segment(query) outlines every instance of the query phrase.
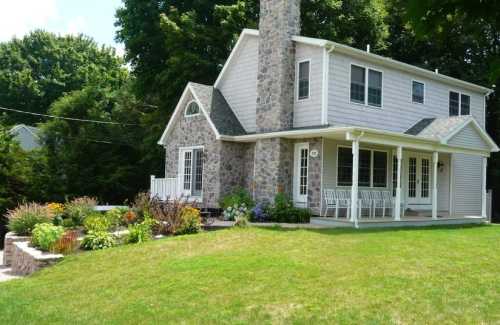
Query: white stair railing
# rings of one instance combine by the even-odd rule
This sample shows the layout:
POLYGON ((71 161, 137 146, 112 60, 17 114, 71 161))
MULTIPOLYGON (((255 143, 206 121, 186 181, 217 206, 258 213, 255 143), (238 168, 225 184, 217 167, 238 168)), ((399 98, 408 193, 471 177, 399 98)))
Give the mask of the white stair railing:
POLYGON ((177 178, 157 178, 153 175, 151 175, 150 191, 151 197, 157 197, 162 200, 173 199, 178 198, 177 183, 177 178))

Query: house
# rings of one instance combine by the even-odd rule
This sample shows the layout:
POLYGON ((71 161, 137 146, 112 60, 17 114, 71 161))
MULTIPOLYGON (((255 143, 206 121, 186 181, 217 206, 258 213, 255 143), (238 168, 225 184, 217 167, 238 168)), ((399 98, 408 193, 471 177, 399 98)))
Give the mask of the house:
POLYGON ((238 186, 248 189, 256 201, 272 201, 277 192, 283 192, 291 196, 296 205, 310 208, 317 216, 331 216, 335 211, 337 220, 354 224, 376 220, 381 213, 375 206, 378 202, 386 205, 390 203, 392 211, 382 212, 383 220, 398 222, 421 219, 427 222, 447 220, 482 220, 486 215, 486 169, 488 156, 500 149, 485 131, 486 97, 492 93, 490 89, 327 40, 300 36, 300 0, 261 0, 259 30, 244 29, 214 85, 188 83, 159 142, 166 149, 165 179, 157 179, 152 175, 151 193, 162 197, 184 195, 202 202, 207 207, 217 207, 219 199, 238 186))
POLYGON ((29 151, 40 148, 40 130, 35 127, 29 126, 22 124, 18 124, 20 125, 16 125, 9 130, 9 134, 13 136, 13 137, 20 145, 23 150, 29 151))

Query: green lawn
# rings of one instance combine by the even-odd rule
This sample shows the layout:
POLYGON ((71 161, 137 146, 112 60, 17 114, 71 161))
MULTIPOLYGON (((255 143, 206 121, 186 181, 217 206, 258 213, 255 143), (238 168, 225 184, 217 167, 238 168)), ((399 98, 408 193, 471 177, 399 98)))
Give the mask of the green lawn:
POLYGON ((482 226, 478 227, 389 230, 329 230, 231 229, 166 239, 135 246, 131 245, 69 257, 55 267, 43 271, 29 278, 0 284, 0 324, 53 323, 163 323, 167 322, 206 323, 416 323, 500 323, 500 226, 482 226))

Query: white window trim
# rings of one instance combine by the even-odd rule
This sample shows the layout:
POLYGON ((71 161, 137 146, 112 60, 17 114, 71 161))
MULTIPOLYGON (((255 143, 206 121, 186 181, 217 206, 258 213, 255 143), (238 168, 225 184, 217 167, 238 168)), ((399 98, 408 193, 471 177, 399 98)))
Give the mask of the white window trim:
POLYGON ((200 115, 201 109, 199 105, 196 100, 193 99, 186 104, 184 108, 184 116, 188 118, 198 116, 200 115), (190 104, 194 102, 198 107, 198 113, 194 114, 187 114, 187 110, 190 104))
MULTIPOLYGON (((204 184, 202 187, 201 193, 199 196, 195 196, 191 195, 192 191, 192 187, 188 193, 183 189, 184 181, 184 158, 183 153, 188 151, 192 151, 192 162, 194 158, 194 150, 199 149, 203 150, 204 154, 204 148, 203 144, 198 146, 179 147, 178 160, 178 181, 177 179, 178 186, 178 190, 179 194, 183 194, 188 196, 188 201, 203 201, 203 190, 204 184)), ((191 166, 191 176, 193 179, 194 175, 191 166)))
POLYGON ((360 106, 379 109, 383 109, 384 107, 383 94, 384 96, 384 73, 382 70, 368 66, 351 62, 349 66, 349 103, 360 106), (365 87, 364 92, 365 94, 364 99, 364 103, 359 103, 352 100, 351 95, 352 68, 352 66, 360 67, 365 69, 365 87), (369 70, 381 73, 382 84, 381 87, 381 102, 380 106, 368 104, 368 99, 369 77, 369 70))
POLYGON ((448 94, 448 113, 449 115, 450 101, 450 93, 453 92, 454 92, 459 94, 458 113, 459 114, 455 116, 472 116, 472 98, 470 94, 471 93, 468 93, 460 91, 453 89, 449 89, 448 94), (462 115, 462 110, 461 106, 462 102, 462 95, 465 95, 469 97, 469 114, 467 115, 462 115))
POLYGON ((295 76, 296 81, 296 95, 295 97, 297 102, 301 102, 305 101, 310 100, 311 96, 311 81, 312 59, 308 58, 309 59, 304 59, 296 62, 296 78, 295 76), (301 63, 306 63, 304 62, 309 62, 309 69, 308 82, 309 80, 308 96, 304 98, 299 98, 299 68, 301 63))
MULTIPOLYGON (((360 188, 379 189, 390 189, 389 180, 392 185, 392 174, 389 171, 390 162, 392 165, 392 160, 389 159, 389 150, 377 149, 372 148, 368 147, 360 147, 359 150, 363 150, 370 151, 371 160, 370 161, 370 186, 359 186, 360 188), (374 159, 373 161, 375 151, 380 152, 385 152, 387 156, 386 163, 386 187, 373 187, 373 167, 374 159), (391 174, 390 179, 389 174, 391 174)), ((347 148, 352 149, 352 146, 346 145, 337 145, 336 152, 336 162, 335 169, 336 167, 335 174, 336 174, 335 181, 335 187, 346 188, 350 188, 352 185, 338 185, 338 168, 339 152, 339 148, 347 148)))
POLYGON ((309 165, 310 162, 309 157, 310 150, 309 146, 309 142, 301 142, 299 143, 295 143, 294 148, 294 165, 293 196, 294 202, 305 203, 306 208, 308 204, 308 200, 309 178, 309 170, 310 166, 309 165), (300 150, 302 149, 307 149, 308 153, 307 158, 307 172, 306 176, 307 180, 306 185, 306 195, 300 195, 300 170, 299 166, 300 162, 300 150), (299 154, 297 157, 297 151, 299 154), (303 199, 303 201, 300 200, 303 199))
POLYGON ((426 99, 426 87, 427 89, 426 83, 420 80, 414 79, 411 80, 410 91, 410 101, 414 104, 421 105, 425 105, 426 99), (423 101, 422 103, 418 102, 415 102, 413 99, 413 84, 414 82, 418 83, 423 84, 423 101))

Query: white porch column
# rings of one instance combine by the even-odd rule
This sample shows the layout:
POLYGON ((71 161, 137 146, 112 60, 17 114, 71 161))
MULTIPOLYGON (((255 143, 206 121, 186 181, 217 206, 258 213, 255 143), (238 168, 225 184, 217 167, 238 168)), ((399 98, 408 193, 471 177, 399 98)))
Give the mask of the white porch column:
POLYGON ((357 214, 358 192, 358 183, 359 149, 359 140, 355 139, 352 143, 352 153, 353 157, 352 168, 352 175, 351 198, 351 214, 350 218, 354 223, 357 228, 357 214))
POLYGON ((483 156, 482 169, 482 205, 481 214, 483 218, 487 218, 487 190, 486 186, 487 178, 487 158, 483 156))
POLYGON ((401 219, 401 177, 402 155, 402 150, 404 149, 400 145, 397 149, 397 155, 396 153, 397 163, 397 172, 396 197, 394 211, 394 217, 396 221, 400 221, 401 219))
POLYGON ((433 152, 433 178, 432 199, 432 219, 435 220, 437 219, 437 187, 438 167, 438 152, 433 152))

